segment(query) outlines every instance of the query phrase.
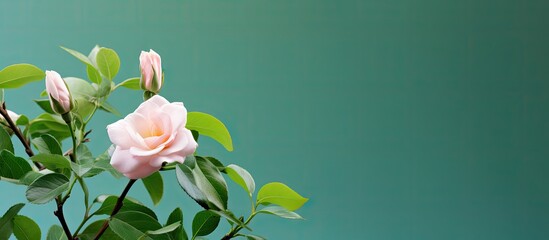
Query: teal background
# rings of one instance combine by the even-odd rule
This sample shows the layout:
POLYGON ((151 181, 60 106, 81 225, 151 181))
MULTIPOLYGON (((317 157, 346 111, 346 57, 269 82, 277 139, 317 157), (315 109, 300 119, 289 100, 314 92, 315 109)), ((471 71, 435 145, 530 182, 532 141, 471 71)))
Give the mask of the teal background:
MULTIPOLYGON (((1 1, 0 6, 0 67, 21 62, 33 63, 43 69, 55 69, 64 76, 85 76, 84 65, 57 47, 61 45, 87 53, 96 44, 116 49, 123 62, 116 82, 138 75, 138 54, 153 47, 162 57, 166 80, 162 95, 172 101, 183 101, 189 110, 211 113, 226 123, 233 136, 235 151, 230 153, 213 141, 203 138, 199 150, 201 154, 216 156, 226 163, 235 163, 248 169, 254 176, 258 185, 280 180, 311 200, 299 211, 306 221, 288 221, 269 216, 258 217, 253 224, 254 233, 273 239, 547 239, 549 232, 549 39, 548 1, 437 1, 433 0, 317 1, 258 0, 238 1, 1 1)), ((184 211, 187 231, 197 207, 178 186, 172 173, 165 173, 166 189, 162 203, 155 208, 163 222, 172 208, 181 207, 184 211)), ((40 111, 32 102, 44 87, 41 81, 6 93, 8 108, 35 117, 40 111)), ((97 154, 109 145, 104 127, 118 117, 102 113, 93 120, 92 147, 97 154)), ((36 219, 45 233, 50 224, 58 224, 52 213, 54 207, 51 203, 44 206, 27 205, 21 212, 36 219)), ((23 187, 0 182, 0 207, 2 211, 17 202, 25 202, 23 187)), ((126 115, 141 102, 140 93, 122 90, 111 97, 111 102, 126 115)), ((119 194, 126 182, 104 175, 91 184, 92 196, 102 193, 119 194)), ((80 191, 77 187, 65 211, 73 230, 83 214, 80 191)), ((231 183, 230 207, 246 216, 248 203, 243 190, 231 183)), ((152 206, 141 183, 129 193, 152 206)), ((228 229, 225 223, 210 239, 218 239, 228 229)))

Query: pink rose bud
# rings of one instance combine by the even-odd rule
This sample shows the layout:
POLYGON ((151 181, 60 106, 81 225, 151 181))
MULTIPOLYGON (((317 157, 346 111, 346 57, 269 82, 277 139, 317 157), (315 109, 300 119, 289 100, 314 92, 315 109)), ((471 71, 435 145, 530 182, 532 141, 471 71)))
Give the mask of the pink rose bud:
POLYGON ((57 72, 53 71, 46 71, 46 79, 45 77, 46 85, 46 90, 49 96, 51 106, 54 111, 59 114, 65 114, 69 112, 73 107, 72 99, 68 88, 65 82, 57 72))
POLYGON ((141 77, 141 88, 146 91, 149 91, 157 94, 162 86, 163 80, 163 75, 161 63, 161 57, 155 52, 151 48, 150 52, 142 51, 139 58, 140 59, 141 77))
POLYGON ((190 130, 185 128, 187 120, 187 111, 182 102, 171 103, 159 95, 155 95, 148 100, 142 103, 134 112, 129 114, 125 118, 107 126, 108 135, 111 141, 116 147, 112 154, 110 163, 115 169, 130 179, 135 179, 144 178, 159 170, 164 163, 171 163, 176 162, 183 163, 186 156, 194 153, 198 145, 194 139, 190 130))

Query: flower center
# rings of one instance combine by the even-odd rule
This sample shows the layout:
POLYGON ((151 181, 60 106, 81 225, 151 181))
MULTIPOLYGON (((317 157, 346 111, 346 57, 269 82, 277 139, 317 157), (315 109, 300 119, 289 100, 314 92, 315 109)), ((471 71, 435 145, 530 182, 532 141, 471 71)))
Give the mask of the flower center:
POLYGON ((164 132, 162 128, 156 125, 158 124, 153 122, 148 130, 145 131, 142 135, 143 138, 153 137, 157 137, 163 135, 164 132))

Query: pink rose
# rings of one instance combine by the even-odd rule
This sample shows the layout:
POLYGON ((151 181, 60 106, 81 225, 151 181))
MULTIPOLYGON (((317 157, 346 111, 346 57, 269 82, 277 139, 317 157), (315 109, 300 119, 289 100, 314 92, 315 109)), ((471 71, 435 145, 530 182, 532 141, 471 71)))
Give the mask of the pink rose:
POLYGON ((141 88, 144 90, 156 93, 159 91, 162 86, 163 80, 163 76, 161 62, 161 58, 156 52, 151 49, 149 52, 142 51, 139 58, 140 59, 141 77, 141 88))
POLYGON ((73 108, 72 99, 68 88, 65 82, 57 72, 53 71, 45 71, 46 77, 45 76, 46 86, 46 90, 49 96, 51 106, 54 111, 59 114, 64 114, 69 112, 73 108))
POLYGON ((111 142, 117 146, 112 154, 110 163, 117 170, 129 178, 134 179, 144 178, 157 171, 161 168, 163 163, 184 162, 186 156, 194 153, 198 145, 194 139, 190 130, 185 128, 187 117, 187 111, 182 102, 169 103, 165 98, 156 95, 144 102, 132 113, 128 115, 123 119, 107 126, 108 134, 111 142))

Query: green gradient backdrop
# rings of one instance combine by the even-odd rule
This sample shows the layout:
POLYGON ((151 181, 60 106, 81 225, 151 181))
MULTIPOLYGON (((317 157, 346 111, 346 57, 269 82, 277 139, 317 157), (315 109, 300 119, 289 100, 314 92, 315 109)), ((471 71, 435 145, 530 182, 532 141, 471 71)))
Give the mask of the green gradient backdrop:
MULTIPOLYGON (((547 1, 417 1, 395 0, 359 1, 254 0, 242 1, 100 1, 76 1, 1 1, 0 6, 0 66, 29 61, 44 69, 55 69, 65 76, 85 76, 83 65, 61 50, 60 45, 87 52, 96 44, 116 49, 123 61, 118 81, 138 75, 138 51, 153 48, 163 56, 167 87, 161 94, 173 101, 184 101, 188 109, 211 113, 223 120, 233 135, 235 151, 229 154, 213 141, 203 139, 199 151, 245 167, 256 177, 256 182, 283 181, 312 200, 300 211, 307 221, 286 221, 267 216, 258 218, 252 226, 257 234, 274 239, 547 239, 549 232, 549 20, 547 1)), ((179 188, 172 174, 166 174, 167 190, 163 201, 156 209, 163 221, 170 210, 178 206, 184 208, 186 228, 198 208, 179 188)), ((39 112, 32 102, 44 84, 36 83, 19 90, 7 92, 7 104, 16 111, 35 117, 39 112)), ((104 126, 118 118, 100 113, 93 123, 92 146, 96 153, 108 146, 104 126)), ((25 202, 24 188, 1 182, 0 207, 2 211, 17 202, 25 202)), ((21 213, 37 218, 44 231, 55 222, 52 203, 45 207, 28 205, 21 213)), ((110 100, 126 115, 140 103, 140 94, 121 91, 110 100)), ((126 182, 106 176, 92 184, 92 193, 119 193, 126 182)), ((244 214, 248 205, 243 191, 232 183, 230 206, 244 214)), ((77 189, 67 211, 69 220, 80 219, 82 212, 73 201, 82 197, 77 189)), ((130 194, 152 205, 140 183, 130 194)), ((218 230, 212 240, 224 233, 218 230)))

